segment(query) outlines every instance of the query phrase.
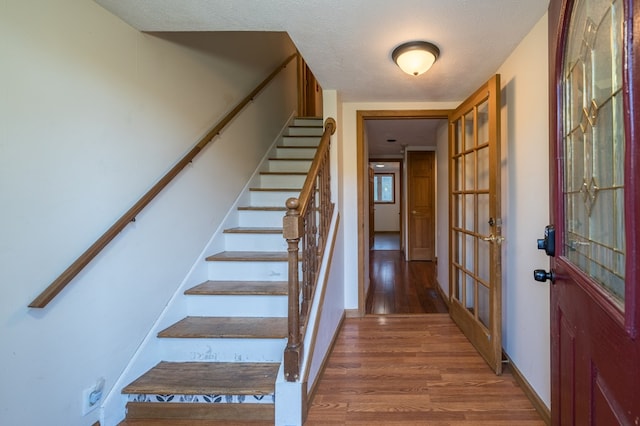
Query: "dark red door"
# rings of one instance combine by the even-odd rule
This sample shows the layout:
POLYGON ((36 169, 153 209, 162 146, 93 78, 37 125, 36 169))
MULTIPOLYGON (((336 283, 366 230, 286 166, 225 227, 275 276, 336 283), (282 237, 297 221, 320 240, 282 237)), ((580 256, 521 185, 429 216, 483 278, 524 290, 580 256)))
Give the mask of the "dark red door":
POLYGON ((551 0, 549 8, 550 50, 551 183, 552 223, 555 227, 555 236, 550 232, 547 249, 555 242, 555 256, 551 257, 551 271, 538 271, 536 279, 551 279, 552 420, 554 425, 640 425, 640 419, 640 165, 640 107, 638 88, 640 81, 640 0, 551 0))

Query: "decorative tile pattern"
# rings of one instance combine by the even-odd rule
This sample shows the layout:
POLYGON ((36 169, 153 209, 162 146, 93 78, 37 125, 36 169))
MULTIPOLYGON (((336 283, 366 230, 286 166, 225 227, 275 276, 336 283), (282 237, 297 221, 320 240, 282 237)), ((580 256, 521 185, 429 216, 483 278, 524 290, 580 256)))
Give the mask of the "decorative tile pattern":
POLYGON ((128 397, 128 402, 148 402, 152 403, 156 402, 169 403, 210 403, 214 404, 219 403, 232 403, 239 404, 243 403, 252 404, 273 404, 275 401, 275 395, 271 394, 269 395, 206 395, 162 394, 130 394, 128 397))

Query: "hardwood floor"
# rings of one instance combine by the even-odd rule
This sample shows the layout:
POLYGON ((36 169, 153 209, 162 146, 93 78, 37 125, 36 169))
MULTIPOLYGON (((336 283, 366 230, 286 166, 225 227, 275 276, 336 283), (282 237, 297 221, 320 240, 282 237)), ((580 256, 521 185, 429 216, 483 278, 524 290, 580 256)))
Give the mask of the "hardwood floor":
POLYGON ((313 397, 305 426, 332 425, 451 425, 498 425, 540 426, 544 423, 507 368, 501 376, 496 376, 452 321, 447 314, 398 316, 390 315, 346 319, 340 332, 313 397))
POLYGON ((375 249, 370 252, 370 278, 371 284, 365 309, 367 314, 402 314, 443 313, 448 312, 447 306, 437 289, 436 272, 436 264, 432 262, 420 261, 406 262, 400 250, 377 249, 377 247, 390 247, 389 234, 382 234, 383 239, 376 235, 375 249))

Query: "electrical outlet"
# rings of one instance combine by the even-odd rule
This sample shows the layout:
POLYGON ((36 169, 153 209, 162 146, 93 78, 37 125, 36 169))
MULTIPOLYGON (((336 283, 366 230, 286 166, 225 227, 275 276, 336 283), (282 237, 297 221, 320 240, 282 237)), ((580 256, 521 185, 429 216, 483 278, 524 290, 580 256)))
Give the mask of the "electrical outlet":
POLYGON ((86 415, 98 407, 99 403, 102 398, 103 389, 104 385, 104 378, 100 378, 97 383, 89 388, 85 389, 82 393, 82 416, 86 415))

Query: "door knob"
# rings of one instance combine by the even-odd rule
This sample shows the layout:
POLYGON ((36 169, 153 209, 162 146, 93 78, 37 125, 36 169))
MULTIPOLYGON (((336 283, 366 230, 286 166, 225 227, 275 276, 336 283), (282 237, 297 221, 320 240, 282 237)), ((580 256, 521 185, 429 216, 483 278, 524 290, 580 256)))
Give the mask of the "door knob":
POLYGON ((546 282, 548 279, 553 284, 555 279, 553 271, 548 272, 542 269, 537 269, 535 270, 534 271, 534 279, 539 282, 546 282))
POLYGON ((482 240, 490 242, 495 242, 500 245, 505 238, 501 236, 495 236, 494 234, 491 234, 487 237, 483 237, 482 240))

